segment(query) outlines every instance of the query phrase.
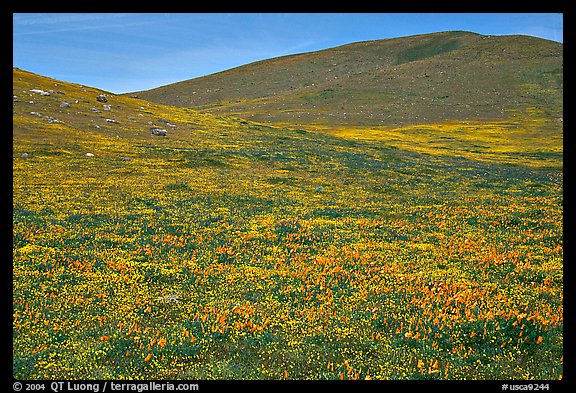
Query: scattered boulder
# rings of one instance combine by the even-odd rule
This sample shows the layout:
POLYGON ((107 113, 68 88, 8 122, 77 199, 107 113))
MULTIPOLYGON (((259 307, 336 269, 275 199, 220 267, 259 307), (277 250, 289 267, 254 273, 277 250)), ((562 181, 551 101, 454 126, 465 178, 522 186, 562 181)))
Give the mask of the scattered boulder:
POLYGON ((324 190, 322 186, 318 186, 315 190, 315 192, 320 193, 324 192, 324 190))
POLYGON ((14 95, 13 96, 13 102, 18 102, 18 96, 14 95))
POLYGON ((88 157, 94 157, 94 154, 90 153, 86 153, 85 156, 88 157))
POLYGON ((61 91, 56 91, 56 94, 65 95, 65 93, 61 91))
POLYGON ((59 106, 63 108, 70 108, 71 105, 67 102, 62 102, 59 106))
POLYGON ((129 157, 120 157, 120 160, 125 161, 129 161, 132 159, 129 157))
POLYGON ((92 112, 96 113, 100 113, 100 110, 96 108, 91 108, 92 112))
POLYGON ((108 101, 107 97, 103 94, 101 94, 97 96, 96 99, 99 102, 108 102, 108 101))
MULTIPOLYGON (((166 124, 166 125, 174 128, 178 127, 176 125, 172 124, 167 120, 162 118, 160 118, 156 121, 166 124)), ((152 122, 148 122, 147 124, 152 125, 152 122)))
POLYGON ((151 128, 151 131, 153 135, 162 136, 167 136, 167 131, 165 129, 155 128, 151 128))
POLYGON ((30 154, 26 152, 22 153, 20 157, 24 159, 31 157, 31 154, 30 154))
POLYGON ((107 111, 109 111, 111 109, 111 105, 109 105, 103 104, 103 109, 107 111))
POLYGON ((117 124, 118 122, 116 120, 112 119, 105 119, 106 122, 117 124))
POLYGON ((30 112, 30 114, 38 117, 45 117, 43 118, 47 119, 48 123, 55 124, 60 122, 60 121, 51 116, 46 115, 44 116, 41 113, 32 111, 34 112, 30 112))
POLYGON ((168 303, 172 302, 176 303, 180 302, 181 298, 177 295, 172 294, 168 294, 168 295, 163 296, 155 299, 158 301, 162 301, 160 302, 168 303))
POLYGON ((33 93, 35 93, 39 94, 43 96, 50 96, 50 93, 39 89, 30 89, 29 91, 33 93))

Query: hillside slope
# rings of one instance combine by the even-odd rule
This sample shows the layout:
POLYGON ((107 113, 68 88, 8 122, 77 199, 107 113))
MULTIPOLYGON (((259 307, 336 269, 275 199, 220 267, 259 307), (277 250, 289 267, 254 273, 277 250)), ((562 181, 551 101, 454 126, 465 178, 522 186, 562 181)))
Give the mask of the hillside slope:
POLYGON ((136 93, 139 97, 155 102, 192 108, 211 113, 229 114, 262 122, 275 122, 297 124, 384 126, 442 122, 449 120, 475 119, 480 120, 509 118, 517 111, 536 110, 550 118, 562 117, 563 69, 563 44, 527 36, 487 36, 466 32, 445 32, 356 43, 319 51, 281 57, 253 63, 222 72, 136 93))

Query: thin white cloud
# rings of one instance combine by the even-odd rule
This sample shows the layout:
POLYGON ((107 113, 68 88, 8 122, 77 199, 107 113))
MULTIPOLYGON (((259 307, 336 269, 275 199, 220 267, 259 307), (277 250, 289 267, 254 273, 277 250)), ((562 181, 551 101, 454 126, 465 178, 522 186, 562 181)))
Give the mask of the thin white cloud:
POLYGON ((141 21, 118 20, 113 23, 97 23, 101 21, 110 22, 112 18, 116 19, 125 16, 129 16, 129 14, 113 14, 109 15, 93 14, 77 14, 72 15, 41 17, 35 17, 20 19, 14 18, 14 30, 12 36, 41 35, 53 33, 63 33, 75 31, 101 30, 106 31, 110 29, 149 25, 153 23, 149 20, 141 21))
POLYGON ((119 18, 131 15, 132 14, 105 14, 93 13, 71 14, 60 14, 44 13, 42 14, 13 14, 13 20, 14 26, 26 26, 49 25, 58 25, 101 20, 108 20, 111 18, 119 18))
POLYGON ((29 30, 18 32, 13 32, 13 36, 38 35, 43 35, 52 33, 56 33, 77 31, 100 30, 106 30, 116 28, 123 28, 135 26, 147 25, 151 24, 148 22, 134 22, 130 23, 101 24, 87 24, 83 25, 66 27, 58 28, 49 28, 29 30))

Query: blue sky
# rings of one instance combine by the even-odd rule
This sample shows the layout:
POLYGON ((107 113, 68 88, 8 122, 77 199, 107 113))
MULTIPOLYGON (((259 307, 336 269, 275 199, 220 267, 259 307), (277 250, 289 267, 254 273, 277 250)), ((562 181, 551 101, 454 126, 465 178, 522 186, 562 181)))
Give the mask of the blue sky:
POLYGON ((452 30, 463 30, 492 35, 523 34, 563 42, 563 14, 491 14, 383 13, 290 13, 140 14, 95 14, 13 13, 13 65, 22 69, 65 81, 78 83, 117 93, 143 90, 221 71, 256 61, 284 55, 318 50, 354 42, 452 30))

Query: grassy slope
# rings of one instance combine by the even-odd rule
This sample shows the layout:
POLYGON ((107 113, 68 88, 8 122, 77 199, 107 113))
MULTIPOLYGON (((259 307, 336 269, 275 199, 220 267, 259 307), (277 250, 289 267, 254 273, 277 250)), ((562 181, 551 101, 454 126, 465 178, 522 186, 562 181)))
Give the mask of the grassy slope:
MULTIPOLYGON (((386 132, 358 138, 261 125, 229 117, 220 117, 109 94, 110 111, 92 112, 99 91, 15 70, 13 127, 14 377, 22 379, 50 378, 63 379, 257 378, 272 379, 426 378, 555 379, 563 373, 562 220, 562 160, 558 154, 526 156, 529 166, 508 164, 509 154, 494 154, 491 160, 481 160, 482 152, 465 154, 479 142, 466 138, 425 150, 403 146, 386 132), (148 122, 168 128, 168 138, 152 136, 148 122), (49 97, 29 93, 29 89, 55 90, 49 97), (178 128, 166 127, 159 119, 167 120, 178 128), (60 108, 62 100, 71 103, 70 108, 60 108), (51 125, 45 116, 61 121, 51 125)), ((522 151, 522 143, 512 137, 499 143, 522 151)), ((545 154, 561 150, 558 138, 543 149, 545 154)), ((460 132, 448 126, 446 132, 453 136, 460 132)))
POLYGON ((326 126, 342 125, 365 126, 395 126, 463 120, 506 120, 512 111, 523 111, 527 108, 539 107, 550 119, 562 117, 562 44, 526 36, 485 36, 464 32, 447 32, 391 39, 356 43, 321 51, 277 58, 250 64, 223 72, 138 93, 140 97, 153 101, 194 108, 213 113, 228 114, 269 123, 312 124, 326 126))

